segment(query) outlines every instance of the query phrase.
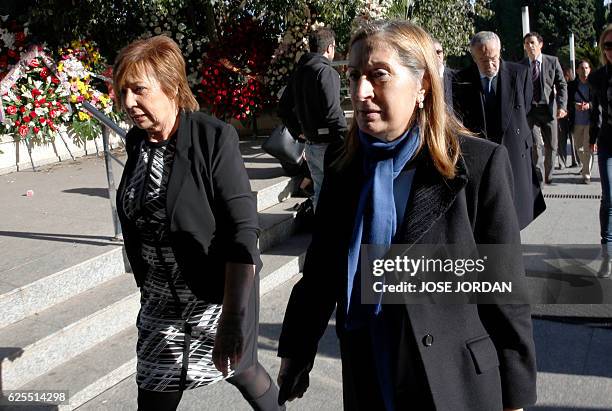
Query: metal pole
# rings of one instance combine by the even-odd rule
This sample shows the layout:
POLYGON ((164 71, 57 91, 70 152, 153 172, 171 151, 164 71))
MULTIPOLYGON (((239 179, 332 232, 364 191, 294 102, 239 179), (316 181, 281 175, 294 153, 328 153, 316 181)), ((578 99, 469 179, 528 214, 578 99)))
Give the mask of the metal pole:
POLYGON ((522 23, 523 37, 528 33, 530 32, 529 10, 528 6, 522 6, 521 9, 522 23))
POLYGON ((116 191, 110 153, 109 152, 109 127, 102 125, 102 132, 103 146, 105 162, 109 196, 114 227, 115 235, 112 241, 122 241, 122 233, 115 202, 116 202, 116 191))
POLYGON ((575 64, 576 66, 575 51, 575 41, 574 34, 570 32, 569 41, 570 65, 572 69, 572 78, 573 80, 576 76, 576 69, 575 64))

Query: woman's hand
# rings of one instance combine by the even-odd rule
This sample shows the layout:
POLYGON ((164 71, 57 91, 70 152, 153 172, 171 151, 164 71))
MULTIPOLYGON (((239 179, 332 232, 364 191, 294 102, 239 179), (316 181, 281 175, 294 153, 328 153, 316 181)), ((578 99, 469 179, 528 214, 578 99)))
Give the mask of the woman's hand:
POLYGON ((220 318, 212 354, 212 359, 216 368, 226 377, 230 371, 235 369, 242 356, 244 345, 244 338, 242 328, 242 324, 244 319, 244 315, 231 313, 223 311, 220 318))
POLYGON ((282 358, 277 382, 279 387, 279 393, 278 404, 282 405, 287 401, 291 401, 297 398, 302 398, 309 385, 309 373, 312 368, 312 363, 308 363, 298 359, 282 358))

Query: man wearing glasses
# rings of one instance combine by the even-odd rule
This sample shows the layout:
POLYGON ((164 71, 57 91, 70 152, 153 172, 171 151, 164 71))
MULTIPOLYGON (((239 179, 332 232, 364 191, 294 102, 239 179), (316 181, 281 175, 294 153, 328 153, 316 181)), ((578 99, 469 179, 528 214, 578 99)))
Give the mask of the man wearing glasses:
POLYGON ((528 117, 529 124, 532 130, 537 126, 541 129, 541 138, 537 138, 540 134, 534 132, 534 162, 540 174, 539 178, 543 177, 546 184, 551 184, 554 165, 557 155, 558 139, 557 118, 564 118, 567 114, 567 84, 564 78, 562 69, 557 57, 542 54, 543 40, 542 36, 536 32, 529 32, 524 37, 524 48, 528 57, 521 62, 528 66, 533 86, 533 96, 528 117))
POLYGON ((502 145, 507 149, 511 165, 514 182, 514 204, 521 230, 545 210, 545 205, 531 157, 532 136, 526 116, 532 102, 532 84, 526 67, 521 64, 503 61, 500 56, 501 44, 499 37, 493 32, 483 31, 476 34, 470 42, 470 51, 474 64, 456 74, 454 89, 454 109, 466 127, 481 137, 502 145))

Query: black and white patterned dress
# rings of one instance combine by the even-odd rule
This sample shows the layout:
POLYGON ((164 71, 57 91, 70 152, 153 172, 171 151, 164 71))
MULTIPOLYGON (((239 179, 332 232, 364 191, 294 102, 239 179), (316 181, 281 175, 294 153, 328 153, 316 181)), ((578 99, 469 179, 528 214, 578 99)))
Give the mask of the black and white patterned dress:
POLYGON ((140 147, 138 160, 133 172, 127 179, 123 207, 126 215, 136 226, 140 237, 142 258, 148 266, 148 272, 141 288, 141 307, 137 321, 138 334, 137 353, 137 383, 140 388, 153 391, 179 391, 184 348, 184 321, 197 328, 199 333, 192 333, 189 351, 188 369, 184 389, 190 389, 211 384, 222 379, 222 374, 215 368, 211 357, 217 326, 221 312, 221 305, 207 303, 198 299, 187 286, 182 277, 170 244, 166 211, 166 191, 176 148, 176 135, 163 142, 155 143, 144 140, 140 147), (168 281, 173 284, 180 302, 178 306, 168 281))

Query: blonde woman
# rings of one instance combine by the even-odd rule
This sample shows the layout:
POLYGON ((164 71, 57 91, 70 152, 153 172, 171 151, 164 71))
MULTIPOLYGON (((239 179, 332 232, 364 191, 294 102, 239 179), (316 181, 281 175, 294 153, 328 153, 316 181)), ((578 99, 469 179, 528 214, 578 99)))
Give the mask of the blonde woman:
MULTIPOLYGON (((319 341, 335 308, 337 315, 336 327, 341 349, 344 405, 345 410, 459 410, 472 411, 515 410, 536 402, 536 364, 529 305, 370 305, 361 303, 359 254, 361 244, 454 244, 467 253, 478 244, 520 244, 519 229, 512 199, 512 174, 506 150, 497 144, 472 137, 446 109, 436 56, 430 36, 417 26, 405 21, 373 22, 354 35, 349 46, 349 70, 350 92, 355 115, 346 143, 335 155, 330 148, 314 231, 301 280, 294 286, 286 311, 278 352, 282 360, 278 378, 281 402, 304 396, 319 341)), ((524 279, 520 250, 510 257, 508 269, 518 283, 524 279)))

